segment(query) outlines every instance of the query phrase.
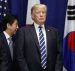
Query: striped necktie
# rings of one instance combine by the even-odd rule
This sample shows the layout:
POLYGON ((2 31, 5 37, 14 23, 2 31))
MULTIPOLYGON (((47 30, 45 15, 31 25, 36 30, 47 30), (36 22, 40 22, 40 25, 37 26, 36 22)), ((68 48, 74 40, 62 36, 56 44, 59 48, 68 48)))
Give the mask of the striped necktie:
POLYGON ((41 57, 41 65, 44 70, 47 66, 46 63, 47 65, 47 59, 46 61, 47 57, 46 52, 45 42, 44 35, 42 31, 42 27, 39 27, 39 42, 40 48, 39 46, 41 57))
POLYGON ((8 37, 9 43, 9 47, 11 55, 12 60, 13 58, 13 42, 11 36, 9 39, 8 37))

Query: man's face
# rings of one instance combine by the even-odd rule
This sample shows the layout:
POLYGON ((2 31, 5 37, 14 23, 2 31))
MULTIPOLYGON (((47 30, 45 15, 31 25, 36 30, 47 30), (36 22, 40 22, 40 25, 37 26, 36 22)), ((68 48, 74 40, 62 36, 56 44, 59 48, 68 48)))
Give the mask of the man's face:
POLYGON ((12 25, 9 25, 9 29, 12 35, 15 34, 18 28, 18 22, 19 21, 15 20, 12 25))
POLYGON ((33 10, 32 17, 35 23, 39 24, 40 25, 44 24, 46 19, 46 8, 41 6, 37 7, 37 8, 33 10))

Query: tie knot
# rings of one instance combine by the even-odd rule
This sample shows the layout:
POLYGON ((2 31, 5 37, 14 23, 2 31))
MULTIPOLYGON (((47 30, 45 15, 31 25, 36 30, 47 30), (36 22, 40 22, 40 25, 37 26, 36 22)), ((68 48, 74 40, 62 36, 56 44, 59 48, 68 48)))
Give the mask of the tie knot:
POLYGON ((12 38, 10 37, 7 39, 9 40, 9 44, 12 43, 13 43, 12 38))
POLYGON ((37 27, 40 29, 42 29, 42 26, 37 27))
POLYGON ((7 39, 10 41, 12 41, 12 38, 10 37, 7 39))

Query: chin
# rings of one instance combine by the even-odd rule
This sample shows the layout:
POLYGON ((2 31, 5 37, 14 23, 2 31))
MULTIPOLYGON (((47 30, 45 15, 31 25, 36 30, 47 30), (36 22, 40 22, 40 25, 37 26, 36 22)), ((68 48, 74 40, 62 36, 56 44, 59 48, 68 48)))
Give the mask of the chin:
POLYGON ((16 33, 17 32, 14 32, 14 36, 16 33))
POLYGON ((46 21, 40 21, 40 23, 44 23, 46 21))
POLYGON ((42 24, 44 24, 44 22, 39 22, 42 24))

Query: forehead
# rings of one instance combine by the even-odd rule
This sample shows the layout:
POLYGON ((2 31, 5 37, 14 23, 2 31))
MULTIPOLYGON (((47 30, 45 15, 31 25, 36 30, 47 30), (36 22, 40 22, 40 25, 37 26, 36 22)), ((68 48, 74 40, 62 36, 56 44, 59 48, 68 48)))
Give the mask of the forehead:
POLYGON ((38 10, 42 10, 46 11, 47 9, 48 8, 44 5, 34 5, 31 10, 32 11, 38 10))
POLYGON ((18 21, 16 20, 15 19, 12 25, 18 25, 18 21))
POLYGON ((15 19, 13 23, 17 23, 19 21, 15 19))
POLYGON ((33 9, 35 10, 46 10, 46 7, 44 6, 38 6, 33 9))
POLYGON ((43 7, 39 7, 34 10, 35 11, 45 11, 47 10, 43 7))

